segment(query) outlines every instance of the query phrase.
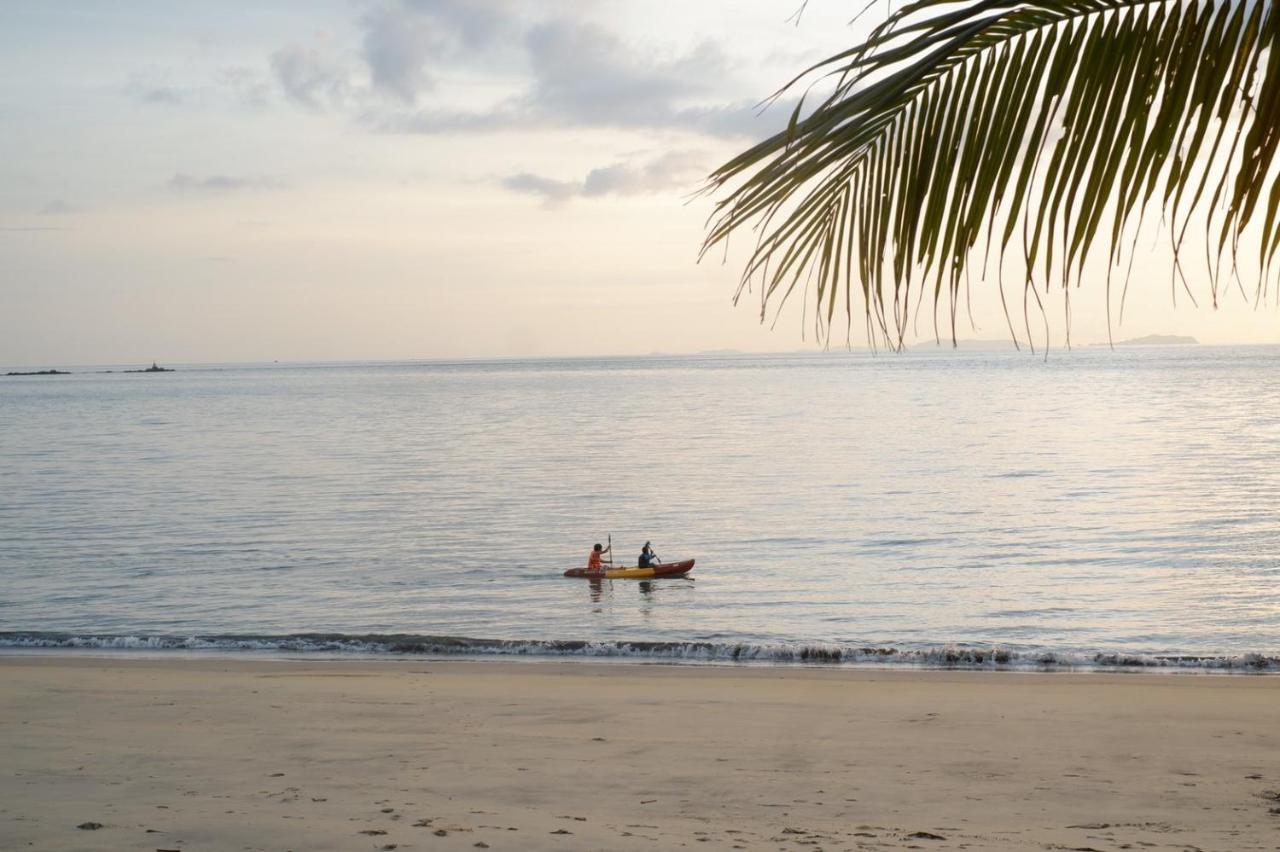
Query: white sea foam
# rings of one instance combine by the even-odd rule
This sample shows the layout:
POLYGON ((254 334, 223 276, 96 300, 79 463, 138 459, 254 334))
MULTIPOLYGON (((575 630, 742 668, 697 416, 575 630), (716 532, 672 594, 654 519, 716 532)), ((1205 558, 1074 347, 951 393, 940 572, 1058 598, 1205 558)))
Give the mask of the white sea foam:
POLYGON ((580 659, 607 658, 683 662, 772 664, 776 665, 881 666, 1002 670, 1209 670, 1280 674, 1280 658, 1259 654, 1201 656, 1092 652, 1021 652, 994 647, 948 646, 918 649, 817 644, 806 645, 690 642, 616 642, 499 640, 449 636, 315 634, 191 636, 155 635, 88 635, 41 632, 0 633, 0 649, 31 649, 161 651, 317 653, 347 655, 426 656, 519 656, 580 659))

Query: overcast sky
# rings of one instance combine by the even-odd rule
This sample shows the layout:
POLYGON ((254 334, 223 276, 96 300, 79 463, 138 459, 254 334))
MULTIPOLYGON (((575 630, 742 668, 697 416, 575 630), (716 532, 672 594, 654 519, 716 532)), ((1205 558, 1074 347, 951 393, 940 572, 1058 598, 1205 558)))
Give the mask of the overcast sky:
MULTIPOLYGON (((244 3, 5 1, 0 12, 0 365, 609 354, 803 348, 801 314, 791 309, 771 332, 753 303, 730 305, 742 255, 695 264, 710 202, 689 198, 709 169, 786 121, 785 109, 758 114, 753 105, 806 64, 846 46, 861 31, 846 24, 861 3, 811 0, 797 26, 797 0, 562 0, 349 0, 244 3)), ((1253 310, 1239 296, 1218 311, 1171 303, 1167 274, 1153 272, 1132 291, 1120 338, 1155 332, 1193 334, 1209 342, 1276 342, 1276 309, 1253 310)), ((1075 340, 1105 339, 1103 288, 1088 286, 1072 296, 1075 340)), ((978 283, 973 294, 977 329, 961 328, 961 337, 1006 337, 995 288, 978 283)))

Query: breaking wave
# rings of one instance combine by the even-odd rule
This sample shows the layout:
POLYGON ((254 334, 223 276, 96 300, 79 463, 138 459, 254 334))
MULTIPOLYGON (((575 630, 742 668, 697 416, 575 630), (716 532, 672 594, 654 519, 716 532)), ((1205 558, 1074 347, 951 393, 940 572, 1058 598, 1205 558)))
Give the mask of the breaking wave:
POLYGON ((906 666, 985 670, 1206 670, 1280 674, 1280 657, 1261 654, 1211 656, 1109 653, 1024 651, 959 645, 918 649, 834 644, 737 643, 727 642, 520 640, 401 634, 173 635, 121 635, 44 632, 0 632, 0 649, 36 649, 236 652, 317 653, 347 655, 423 656, 517 656, 551 658, 616 658, 676 662, 906 666))

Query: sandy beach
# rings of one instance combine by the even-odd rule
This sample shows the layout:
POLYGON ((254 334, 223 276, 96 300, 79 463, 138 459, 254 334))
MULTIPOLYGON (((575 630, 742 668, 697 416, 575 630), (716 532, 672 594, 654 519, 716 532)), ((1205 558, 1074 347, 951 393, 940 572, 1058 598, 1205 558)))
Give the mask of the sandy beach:
POLYGON ((0 848, 54 850, 671 849, 1180 849, 1221 850, 1280 849, 1280 679, 1271 677, 1029 674, 448 661, 337 662, 14 655, 0 658, 0 848))

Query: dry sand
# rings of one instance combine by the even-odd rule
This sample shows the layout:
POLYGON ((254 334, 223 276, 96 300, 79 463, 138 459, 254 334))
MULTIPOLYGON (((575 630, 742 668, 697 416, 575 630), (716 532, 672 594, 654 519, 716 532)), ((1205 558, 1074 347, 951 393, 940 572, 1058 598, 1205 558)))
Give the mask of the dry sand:
POLYGON ((462 661, 320 662, 172 658, 46 656, 0 656, 0 848, 7 850, 219 850, 674 849, 1131 849, 1280 850, 1280 768, 1280 678, 730 668, 462 661))

